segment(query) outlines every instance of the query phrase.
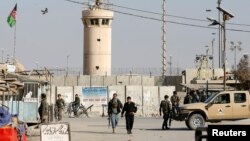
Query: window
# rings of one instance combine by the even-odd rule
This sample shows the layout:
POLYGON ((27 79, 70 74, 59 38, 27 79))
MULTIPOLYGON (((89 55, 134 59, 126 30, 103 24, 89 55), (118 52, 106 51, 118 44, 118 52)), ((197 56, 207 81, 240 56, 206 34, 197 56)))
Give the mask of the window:
POLYGON ((109 25, 109 19, 102 19, 102 25, 109 25))
POLYGON ((223 104, 230 103, 230 95, 228 94, 222 94, 218 96, 214 99, 214 104, 223 104))
POLYGON ((234 102, 237 103, 242 103, 246 102, 246 94, 244 93, 235 93, 234 96, 234 102))
POLYGON ((99 20, 97 19, 92 19, 90 20, 91 24, 92 25, 99 25, 99 20))

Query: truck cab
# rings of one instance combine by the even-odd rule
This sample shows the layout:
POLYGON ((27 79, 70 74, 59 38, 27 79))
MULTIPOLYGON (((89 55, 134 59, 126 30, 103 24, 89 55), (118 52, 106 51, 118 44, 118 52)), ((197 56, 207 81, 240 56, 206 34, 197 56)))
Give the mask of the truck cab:
POLYGON ((217 93, 211 96, 203 103, 197 103, 187 104, 180 107, 178 115, 176 116, 176 120, 182 121, 184 120, 188 128, 192 129, 196 129, 197 127, 204 126, 206 121, 207 122, 218 122, 224 120, 238 120, 250 118, 250 103, 249 92, 247 91, 225 91, 217 93))

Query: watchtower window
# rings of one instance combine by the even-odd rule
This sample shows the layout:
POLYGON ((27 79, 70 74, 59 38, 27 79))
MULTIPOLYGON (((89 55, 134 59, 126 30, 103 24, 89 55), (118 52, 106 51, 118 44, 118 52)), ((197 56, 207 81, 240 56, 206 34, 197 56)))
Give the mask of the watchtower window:
POLYGON ((90 20, 91 24, 92 25, 99 25, 99 20, 97 19, 92 19, 90 20))
POLYGON ((109 19, 102 19, 102 25, 109 25, 109 19))

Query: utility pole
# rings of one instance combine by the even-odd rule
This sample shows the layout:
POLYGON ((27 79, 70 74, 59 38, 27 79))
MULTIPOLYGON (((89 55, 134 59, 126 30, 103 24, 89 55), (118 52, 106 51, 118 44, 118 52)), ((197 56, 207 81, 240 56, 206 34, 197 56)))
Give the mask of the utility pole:
MULTIPOLYGON (((219 49, 219 54, 218 52, 219 56, 219 68, 221 68, 221 26, 218 26, 218 35, 219 39, 218 37, 219 49)), ((220 11, 219 9, 218 12, 218 21, 220 24, 220 18, 221 20, 220 14, 221 16, 220 11)), ((218 7, 220 7, 221 3, 222 0, 218 0, 217 5, 218 3, 218 7)))
POLYGON ((223 23, 222 25, 219 23, 223 29, 223 37, 224 35, 223 40, 223 65, 224 77, 223 81, 224 85, 224 90, 226 90, 226 21, 227 21, 232 18, 234 17, 234 16, 225 10, 220 7, 217 7, 217 9, 223 13, 223 23))
POLYGON ((172 76, 172 56, 170 56, 170 61, 168 62, 169 64, 169 68, 170 66, 169 71, 169 75, 172 76))
POLYGON ((214 44, 215 38, 213 38, 212 41, 212 69, 214 69, 214 44))
POLYGON ((166 0, 163 0, 162 7, 163 12, 162 15, 162 25, 163 23, 162 28, 162 76, 165 77, 166 75, 166 67, 167 69, 166 65, 167 67, 166 60, 166 0))

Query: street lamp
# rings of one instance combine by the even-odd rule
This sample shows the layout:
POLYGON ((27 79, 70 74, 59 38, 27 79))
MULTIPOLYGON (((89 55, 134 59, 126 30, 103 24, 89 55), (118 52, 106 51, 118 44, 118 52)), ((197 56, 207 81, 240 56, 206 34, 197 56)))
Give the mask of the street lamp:
POLYGON ((224 86, 224 90, 226 90, 226 21, 227 21, 234 17, 234 16, 225 10, 220 7, 217 7, 218 10, 223 13, 223 22, 222 24, 216 20, 213 19, 208 17, 207 19, 212 22, 209 26, 218 25, 220 25, 223 30, 223 63, 224 77, 223 82, 224 86))
MULTIPOLYGON (((213 38, 211 44, 212 42, 212 67, 214 70, 214 46, 215 38, 213 38)), ((212 35, 215 35, 217 33, 212 33, 212 35)))
POLYGON ((231 46, 230 49, 232 52, 233 50, 235 54, 234 55, 234 68, 236 72, 237 70, 237 62, 236 64, 237 58, 237 50, 240 51, 242 50, 241 46, 242 42, 240 41, 239 40, 237 44, 236 44, 232 41, 230 42, 231 46))

